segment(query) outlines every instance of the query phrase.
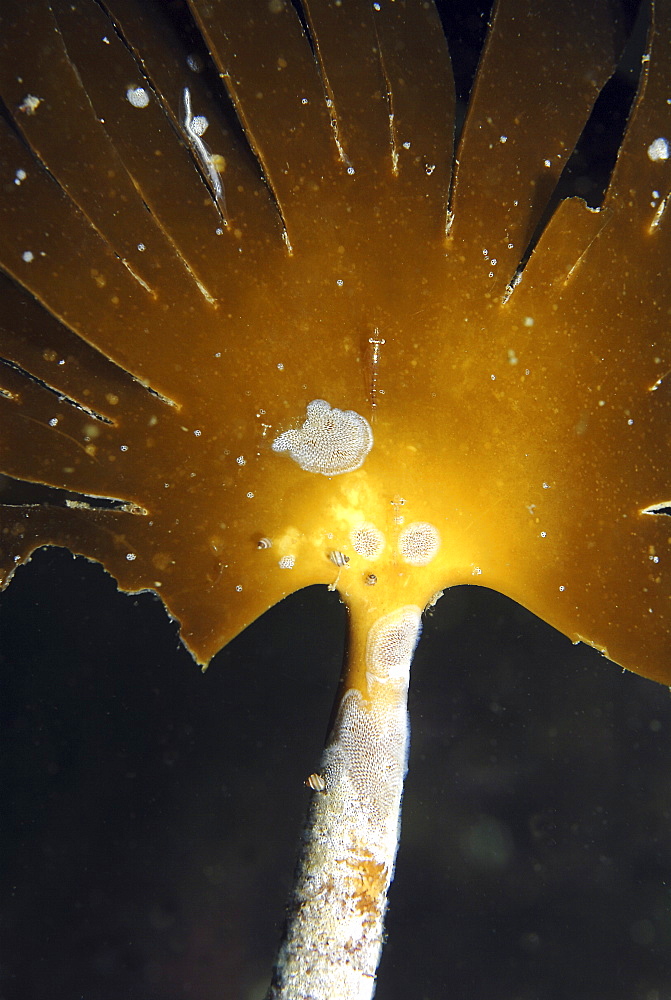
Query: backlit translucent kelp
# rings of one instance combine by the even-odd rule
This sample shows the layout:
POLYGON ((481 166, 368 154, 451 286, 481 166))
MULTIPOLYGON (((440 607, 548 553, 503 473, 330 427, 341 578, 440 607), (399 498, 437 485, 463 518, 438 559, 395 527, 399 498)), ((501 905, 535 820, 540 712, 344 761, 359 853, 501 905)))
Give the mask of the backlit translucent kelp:
MULTIPOLYGON (((202 664, 254 619, 288 593, 317 582, 338 590, 351 615, 344 689, 374 717, 381 660, 409 668, 421 611, 447 587, 470 582, 500 590, 575 640, 586 640, 623 666, 659 680, 669 680, 669 370, 668 214, 671 105, 671 14, 667 3, 642 8, 650 25, 637 95, 602 205, 559 199, 560 179, 597 98, 620 57, 624 36, 609 4, 498 4, 454 155, 452 145, 457 105, 441 22, 431 4, 409 2, 193 3, 187 8, 117 0, 107 4, 5 4, 0 14, 2 125, 0 384, 0 460, 7 487, 1 513, 4 584, 37 547, 55 543, 100 561, 126 590, 154 590, 180 624, 184 643, 202 664)), ((361 873, 356 906, 368 905, 377 890, 361 873)))
POLYGON ((152 5, 111 4, 2 5, 3 176, 0 260, 3 269, 2 468, 9 476, 70 491, 69 506, 3 507, 5 574, 42 543, 64 544, 103 562, 125 589, 154 588, 181 623, 183 638, 201 663, 282 595, 309 584, 337 582, 330 551, 351 556, 336 585, 356 616, 398 575, 392 544, 376 561, 376 596, 364 582, 372 567, 351 548, 350 531, 366 521, 393 537, 402 499, 405 522, 429 522, 440 532, 440 551, 428 567, 403 569, 401 587, 417 589, 420 605, 444 587, 469 581, 500 589, 569 635, 596 644, 619 663, 662 680, 669 672, 668 518, 654 512, 668 502, 668 239, 670 73, 668 4, 656 6, 638 97, 601 211, 572 198, 556 207, 526 262, 526 250, 592 105, 613 67, 619 41, 606 4, 591 4, 587 22, 576 4, 500 5, 482 58, 454 170, 451 145, 454 113, 448 54, 436 13, 425 4, 304 4, 310 39, 290 3, 192 3, 202 37, 185 43, 152 5), (270 444, 305 420, 307 404, 318 398, 367 418, 375 443, 361 468, 338 478, 308 474, 270 444), (208 49, 232 101, 238 122, 202 72, 208 49), (114 500, 88 510, 79 495, 114 500))

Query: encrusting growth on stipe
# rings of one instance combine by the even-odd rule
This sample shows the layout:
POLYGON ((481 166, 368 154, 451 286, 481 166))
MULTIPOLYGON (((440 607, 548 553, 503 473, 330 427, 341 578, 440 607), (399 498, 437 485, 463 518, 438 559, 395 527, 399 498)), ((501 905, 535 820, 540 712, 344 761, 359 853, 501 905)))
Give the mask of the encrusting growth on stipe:
POLYGON ((410 664, 421 629, 421 609, 409 604, 382 617, 369 629, 365 655, 367 697, 353 687, 344 692, 319 770, 325 787, 310 785, 315 791, 303 837, 303 844, 286 928, 268 1000, 295 1000, 309 996, 313 1000, 368 1000, 372 996, 382 943, 383 922, 398 844, 402 791, 407 762, 409 735, 407 698, 410 664))

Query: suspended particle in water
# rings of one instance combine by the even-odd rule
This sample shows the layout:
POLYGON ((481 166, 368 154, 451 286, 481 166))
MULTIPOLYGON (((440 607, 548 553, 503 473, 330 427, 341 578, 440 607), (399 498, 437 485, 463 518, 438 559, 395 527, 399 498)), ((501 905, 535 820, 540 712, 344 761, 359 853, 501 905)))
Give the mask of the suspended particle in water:
POLYGON ((204 67, 202 60, 198 54, 194 53, 189 53, 186 57, 186 63, 190 70, 195 73, 201 73, 204 67))

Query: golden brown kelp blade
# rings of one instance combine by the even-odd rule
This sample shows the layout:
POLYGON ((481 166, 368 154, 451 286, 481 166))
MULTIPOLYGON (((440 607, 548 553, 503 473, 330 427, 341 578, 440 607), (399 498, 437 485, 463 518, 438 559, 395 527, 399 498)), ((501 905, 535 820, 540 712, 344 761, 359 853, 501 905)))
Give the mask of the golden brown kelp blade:
MULTIPOLYGON (((596 643, 617 661, 668 681, 670 583, 666 562, 670 535, 668 515, 671 480, 669 460, 669 385, 663 380, 671 368, 668 269, 671 258, 671 236, 664 210, 671 180, 666 141, 671 124, 670 5, 656 6, 639 94, 601 214, 590 213, 578 202, 562 204, 540 240, 521 281, 496 320, 507 327, 500 343, 513 349, 519 362, 505 370, 504 385, 517 382, 518 406, 528 393, 535 401, 535 414, 529 414, 537 447, 537 488, 528 491, 527 534, 536 536, 524 568, 498 570, 502 590, 514 597, 525 591, 524 603, 568 634, 596 643)), ((532 460, 523 441, 518 449, 510 442, 510 459, 523 464, 532 460)))
POLYGON ((495 586, 573 637, 593 642, 626 667, 669 680, 668 518, 659 511, 671 498, 668 468, 669 411, 668 268, 669 3, 659 6, 635 112, 602 211, 569 200, 555 210, 518 282, 514 277, 563 168, 617 56, 619 38, 606 3, 591 3, 587 18, 575 2, 497 5, 452 177, 453 93, 448 55, 436 11, 422 2, 304 2, 304 26, 289 2, 194 1, 187 34, 177 29, 164 4, 119 0, 81 3, 5 3, 0 12, 0 88, 9 113, 2 134, 0 265, 9 277, 1 343, 2 468, 12 476, 78 495, 110 499, 111 508, 5 506, 3 510, 5 573, 43 543, 65 544, 103 562, 126 589, 155 588, 182 625, 184 639, 201 662, 283 595, 312 583, 336 584, 350 606, 429 596, 447 585, 468 582, 495 586), (372 426, 373 448, 357 469, 333 476, 307 471, 271 444, 285 431, 300 429, 313 399, 359 415, 372 426), (399 564, 397 542, 404 524, 434 524, 441 546, 431 565, 399 564), (363 523, 373 525, 389 542, 374 559, 352 540, 363 523))
POLYGON ((528 0, 524 3, 501 3, 497 7, 476 77, 458 154, 459 164, 451 207, 454 216, 451 229, 453 251, 463 253, 472 289, 485 289, 490 295, 502 295, 531 239, 585 123, 586 109, 591 107, 613 69, 622 42, 610 9, 606 4, 548 3, 543 0, 528 0))

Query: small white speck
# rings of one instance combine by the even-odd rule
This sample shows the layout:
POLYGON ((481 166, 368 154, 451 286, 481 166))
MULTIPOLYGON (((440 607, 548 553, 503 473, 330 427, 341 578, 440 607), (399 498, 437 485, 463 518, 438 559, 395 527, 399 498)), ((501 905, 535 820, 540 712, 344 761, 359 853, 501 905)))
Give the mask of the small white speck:
POLYGON ((483 248, 482 251, 483 256, 486 258, 488 257, 488 250, 485 248, 483 248))
POLYGON ((547 482, 543 482, 542 484, 542 488, 545 489, 549 489, 550 487, 548 483, 547 482))
POLYGON ((660 196, 660 194, 658 190, 653 190, 652 192, 652 196, 654 199, 658 199, 660 196))
POLYGON ((209 122, 206 116, 198 115, 191 118, 189 128, 190 132, 199 137, 203 137, 209 126, 209 122))
POLYGON ((26 179, 27 175, 26 171, 20 168, 16 170, 15 175, 14 183, 18 186, 22 183, 22 181, 26 179))
POLYGON ((250 499, 253 498, 254 498, 254 492, 250 492, 247 492, 246 497, 250 499))
POLYGON ((529 316, 525 316, 523 320, 523 325, 526 327, 532 327, 534 324, 534 318, 529 316))
POLYGON ((22 254, 22 260, 27 263, 34 261, 34 254, 30 251, 24 251, 22 254))
POLYGON ((551 167, 551 160, 547 159, 545 159, 544 162, 544 166, 547 168, 551 167))
POLYGON ((501 135, 499 138, 500 143, 504 143, 507 142, 508 137, 505 135, 501 135))
POLYGON ((143 252, 145 251, 146 247, 144 243, 139 243, 137 246, 138 251, 143 252))
POLYGON ((545 538, 547 534, 545 531, 541 531, 540 533, 540 537, 545 538))
POLYGON ((200 73, 202 70, 202 63, 199 57, 195 54, 188 54, 186 58, 186 63, 188 67, 192 72, 196 73, 200 73))
POLYGON ((31 116, 35 114, 38 108, 43 101, 43 99, 35 95, 27 94, 23 99, 18 108, 21 112, 31 116))
POLYGON ((431 175, 435 170, 435 164, 426 164, 425 169, 427 176, 431 176, 431 175))
POLYGON ((492 258, 490 262, 492 266, 495 266, 498 262, 496 258, 492 258))
POLYGON ((237 592, 242 592, 243 589, 241 585, 236 585, 235 589, 236 591, 237 592))
POLYGON ((566 591, 565 590, 565 586, 564 585, 560 585, 559 587, 559 591, 562 592, 566 591))
POLYGON ((284 569, 292 569, 295 564, 295 556, 292 554, 283 556, 278 560, 278 564, 279 568, 284 569))
POLYGON ((220 358, 221 356, 221 352, 215 352, 214 357, 216 358, 220 358))
POLYGON ((199 437, 202 435, 202 431, 199 429, 195 429, 193 432, 193 433, 195 437, 199 437))
POLYGON ((55 418, 51 418, 48 422, 51 427, 53 427, 57 426, 58 422, 58 417, 53 417, 55 418))
POLYGON ((598 403, 599 407, 602 407, 606 405, 605 402, 605 400, 599 400, 598 403))
POLYGON ((278 363, 277 365, 277 369, 281 371, 284 370, 284 364, 282 363, 278 363))
POLYGON ((215 230, 215 234, 219 236, 223 235, 224 230, 220 227, 219 227, 215 230))
POLYGON ((242 466, 246 465, 246 461, 244 457, 245 456, 239 455, 236 459, 237 464, 241 466, 242 466))
POLYGON ((355 173, 355 169, 353 166, 349 166, 348 168, 347 166, 347 174, 350 175, 354 175, 355 173))
POLYGON ((411 147, 411 143, 408 141, 404 142, 403 141, 402 145, 404 149, 409 150, 411 147))
POLYGON ((336 282, 337 286, 342 287, 344 283, 343 279, 337 279, 336 282))
POLYGON ((124 444, 120 446, 120 451, 125 452, 129 451, 128 450, 128 446, 124 444))
POLYGON ((102 39, 103 42, 108 45, 110 44, 109 39, 107 36, 103 36, 102 39))
POLYGON ((129 87, 126 92, 126 98, 133 107, 140 108, 144 108, 148 106, 149 102, 149 96, 146 90, 142 87, 129 87))
POLYGON ((629 418, 627 422, 629 426, 630 426, 634 424, 634 420, 631 418, 629 418))
POLYGON ((373 6, 374 10, 379 12, 381 10, 381 6, 380 4, 376 2, 377 3, 373 3, 373 6))
POLYGON ((649 159, 654 162, 659 161, 664 161, 668 159, 670 154, 670 149, 668 140, 666 138, 660 137, 656 139, 648 146, 647 153, 649 159))
POLYGON ((492 381, 496 380, 496 375, 491 373, 490 378, 492 381))
POLYGON ((301 102, 303 105, 307 105, 309 103, 307 98, 302 98, 301 102))
POLYGON ((136 554, 134 553, 127 553, 126 558, 129 561, 134 561, 136 558, 136 554))
POLYGON ((652 556, 649 556, 649 559, 655 563, 659 563, 659 556, 654 555, 650 555, 652 556))

